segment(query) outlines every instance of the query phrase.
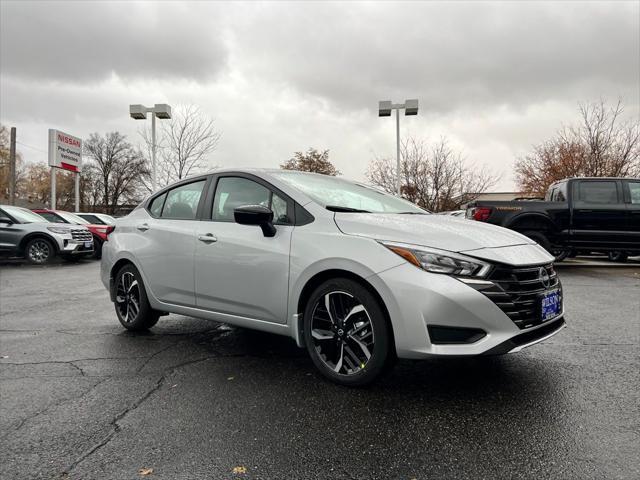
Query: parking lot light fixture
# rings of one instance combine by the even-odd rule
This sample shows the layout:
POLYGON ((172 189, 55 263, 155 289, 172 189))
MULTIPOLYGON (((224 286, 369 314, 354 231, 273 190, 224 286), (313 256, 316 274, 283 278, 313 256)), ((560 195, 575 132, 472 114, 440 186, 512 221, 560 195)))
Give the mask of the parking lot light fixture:
POLYGON ((152 125, 152 176, 151 180, 152 186, 152 190, 155 191, 156 187, 156 117, 160 119, 171 119, 171 106, 167 104, 156 104, 152 107, 148 107, 138 104, 130 104, 129 109, 131 118, 138 120, 146 120, 147 116, 147 113, 151 113, 152 125))
POLYGON ((391 111, 396 109, 396 155, 397 159, 396 182, 397 195, 401 196, 400 162, 400 134, 399 111, 404 108, 406 116, 413 115, 417 115, 418 111, 418 99, 410 99, 401 104, 393 104, 390 100, 383 101, 379 101, 379 117, 386 117, 391 116, 391 111))

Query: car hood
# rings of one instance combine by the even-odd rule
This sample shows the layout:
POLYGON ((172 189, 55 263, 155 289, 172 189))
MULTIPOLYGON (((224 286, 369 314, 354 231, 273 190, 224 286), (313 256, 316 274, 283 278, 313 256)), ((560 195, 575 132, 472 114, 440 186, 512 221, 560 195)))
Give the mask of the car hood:
POLYGON ((488 249, 521 245, 535 245, 534 241, 518 233, 508 229, 476 221, 441 215, 383 214, 348 213, 336 213, 334 218, 339 229, 346 234, 368 237, 373 239, 399 242, 418 245, 456 252, 466 252, 483 249, 488 249))

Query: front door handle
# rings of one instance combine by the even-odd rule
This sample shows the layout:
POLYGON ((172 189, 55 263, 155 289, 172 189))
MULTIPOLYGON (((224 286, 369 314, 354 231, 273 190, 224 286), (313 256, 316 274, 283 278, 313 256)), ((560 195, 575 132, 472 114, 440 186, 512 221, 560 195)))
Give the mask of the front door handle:
POLYGON ((203 242, 206 243, 212 243, 217 242, 217 238, 212 234, 211 233, 207 233, 207 234, 198 235, 198 240, 203 242))
POLYGON ((141 224, 136 227, 139 231, 144 231, 142 232, 149 230, 149 228, 150 228, 148 224, 144 223, 145 224, 141 224))

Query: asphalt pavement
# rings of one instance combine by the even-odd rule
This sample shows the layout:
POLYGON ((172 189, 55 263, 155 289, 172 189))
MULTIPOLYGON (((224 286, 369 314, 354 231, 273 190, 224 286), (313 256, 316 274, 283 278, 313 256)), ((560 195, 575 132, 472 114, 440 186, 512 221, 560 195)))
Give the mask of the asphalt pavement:
POLYGON ((308 356, 289 339, 175 315, 164 317, 150 333, 134 334, 122 330, 98 276, 99 264, 90 261, 39 268, 13 263, 0 265, 0 476, 3 480, 41 478, 104 479, 512 479, 523 478, 578 479, 640 479, 640 268, 560 268, 564 287, 568 327, 552 339, 516 354, 498 357, 400 362, 389 377, 367 389, 350 389, 330 384, 317 374, 308 356))

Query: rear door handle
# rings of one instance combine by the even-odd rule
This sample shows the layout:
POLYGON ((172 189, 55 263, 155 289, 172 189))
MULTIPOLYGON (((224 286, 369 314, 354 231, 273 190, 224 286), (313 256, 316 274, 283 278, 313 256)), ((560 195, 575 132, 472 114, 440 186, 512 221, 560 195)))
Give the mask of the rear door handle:
POLYGON ((198 235, 198 240, 203 242, 206 243, 212 243, 217 242, 217 238, 212 234, 211 233, 207 233, 207 234, 198 235))
POLYGON ((142 232, 149 230, 149 228, 150 228, 148 224, 144 223, 145 224, 141 224, 136 227, 139 231, 144 231, 142 232))

